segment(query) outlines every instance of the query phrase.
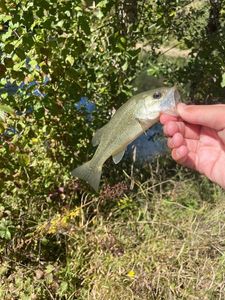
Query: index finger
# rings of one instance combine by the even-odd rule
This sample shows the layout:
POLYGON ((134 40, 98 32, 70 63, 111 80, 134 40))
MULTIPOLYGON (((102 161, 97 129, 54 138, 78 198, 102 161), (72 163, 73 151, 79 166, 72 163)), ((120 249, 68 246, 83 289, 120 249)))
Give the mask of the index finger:
POLYGON ((160 123, 164 125, 170 121, 178 121, 179 117, 177 116, 170 115, 165 113, 162 113, 160 116, 160 123))

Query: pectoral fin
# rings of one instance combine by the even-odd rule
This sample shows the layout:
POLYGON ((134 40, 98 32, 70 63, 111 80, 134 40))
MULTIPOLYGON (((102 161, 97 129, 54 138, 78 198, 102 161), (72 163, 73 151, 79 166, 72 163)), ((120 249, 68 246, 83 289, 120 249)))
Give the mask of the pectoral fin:
POLYGON ((124 149, 124 150, 120 152, 113 156, 113 160, 115 164, 118 164, 122 159, 124 155, 126 149, 124 149))

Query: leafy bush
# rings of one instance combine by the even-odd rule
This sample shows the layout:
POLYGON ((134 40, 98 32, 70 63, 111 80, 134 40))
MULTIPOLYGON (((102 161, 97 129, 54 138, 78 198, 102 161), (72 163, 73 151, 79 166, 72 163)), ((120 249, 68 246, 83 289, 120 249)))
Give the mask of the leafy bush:
MULTIPOLYGON (((150 176, 151 187, 136 185, 137 196, 129 192, 128 183, 122 183, 116 169, 106 168, 111 186, 106 183, 99 195, 93 195, 80 183, 70 177, 70 170, 90 157, 93 150, 90 144, 90 139, 94 131, 108 121, 113 109, 117 108, 134 93, 133 81, 144 68, 155 77, 163 77, 166 84, 176 84, 188 94, 203 102, 213 95, 219 98, 225 92, 220 87, 224 71, 224 6, 222 1, 211 1, 211 5, 200 0, 198 6, 192 6, 191 1, 118 1, 83 1, 17 0, 13 1, 3 0, 0 3, 0 43, 1 47, 0 76, 0 90, 1 104, 10 106, 14 113, 1 122, 0 173, 1 218, 0 225, 1 252, 4 262, 0 269, 0 275, 3 279, 0 295, 7 300, 8 287, 13 287, 9 298, 36 299, 56 298, 65 299, 73 299, 73 288, 77 289, 76 297, 87 296, 93 275, 89 270, 93 256, 90 245, 95 245, 94 249, 101 251, 113 248, 115 255, 120 255, 121 243, 114 238, 95 244, 94 232, 96 228, 101 231, 103 227, 95 225, 106 221, 129 220, 134 216, 147 221, 154 213, 149 209, 147 219, 145 215, 147 202, 142 202, 143 196, 154 203, 154 194, 160 199, 162 190, 161 183, 174 176, 179 171, 170 159, 161 159, 140 174, 141 181, 150 176), (161 53, 163 45, 170 45, 176 43, 178 47, 190 50, 190 55, 183 60, 169 60, 161 53), (87 97, 96 107, 91 119, 85 108, 76 109, 81 97, 87 97), (136 43, 150 45, 147 57, 136 43), (213 13, 217 13, 215 27, 211 28, 213 13), (218 2, 222 6, 215 10, 214 2, 218 2), (34 276, 36 287, 31 283, 34 276), (152 196, 152 186, 155 192, 152 196), (89 235, 86 242, 87 231, 89 235)), ((201 199, 197 192, 192 192, 188 202, 186 196, 180 197, 181 205, 193 209, 197 208, 201 199)), ((134 274, 131 270, 127 270, 124 283, 128 285, 134 274)), ((207 184, 203 184, 207 195, 211 190, 207 184)), ((177 180, 182 180, 186 175, 184 170, 177 180)), ((165 192, 169 194, 170 185, 166 185, 165 192)), ((98 258, 94 267, 97 271, 98 258)))

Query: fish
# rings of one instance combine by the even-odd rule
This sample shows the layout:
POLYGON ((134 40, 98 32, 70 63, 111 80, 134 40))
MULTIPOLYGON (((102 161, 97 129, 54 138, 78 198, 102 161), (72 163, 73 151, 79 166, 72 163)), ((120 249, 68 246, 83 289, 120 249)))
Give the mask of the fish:
POLYGON ((156 89, 143 92, 132 97, 117 110, 108 123, 96 131, 92 139, 92 145, 97 147, 96 151, 91 160, 76 168, 71 172, 72 176, 77 177, 85 181, 97 192, 99 188, 103 165, 108 158, 112 156, 114 163, 117 164, 121 161, 128 145, 159 121, 160 113, 165 112, 173 115, 177 115, 176 110, 176 106, 180 99, 180 95, 176 87, 164 87, 156 89))

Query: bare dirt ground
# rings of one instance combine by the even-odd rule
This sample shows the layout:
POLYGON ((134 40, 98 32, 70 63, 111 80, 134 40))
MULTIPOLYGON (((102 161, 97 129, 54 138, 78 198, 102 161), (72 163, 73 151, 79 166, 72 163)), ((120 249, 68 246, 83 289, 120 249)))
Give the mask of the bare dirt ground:
MULTIPOLYGON (((190 55, 190 50, 183 50, 179 49, 174 46, 170 47, 159 47, 161 48, 157 51, 167 56, 174 57, 188 57, 189 53, 190 55)), ((140 43, 137 43, 136 47, 141 49, 147 52, 151 50, 151 46, 149 45, 144 45, 140 43)))

